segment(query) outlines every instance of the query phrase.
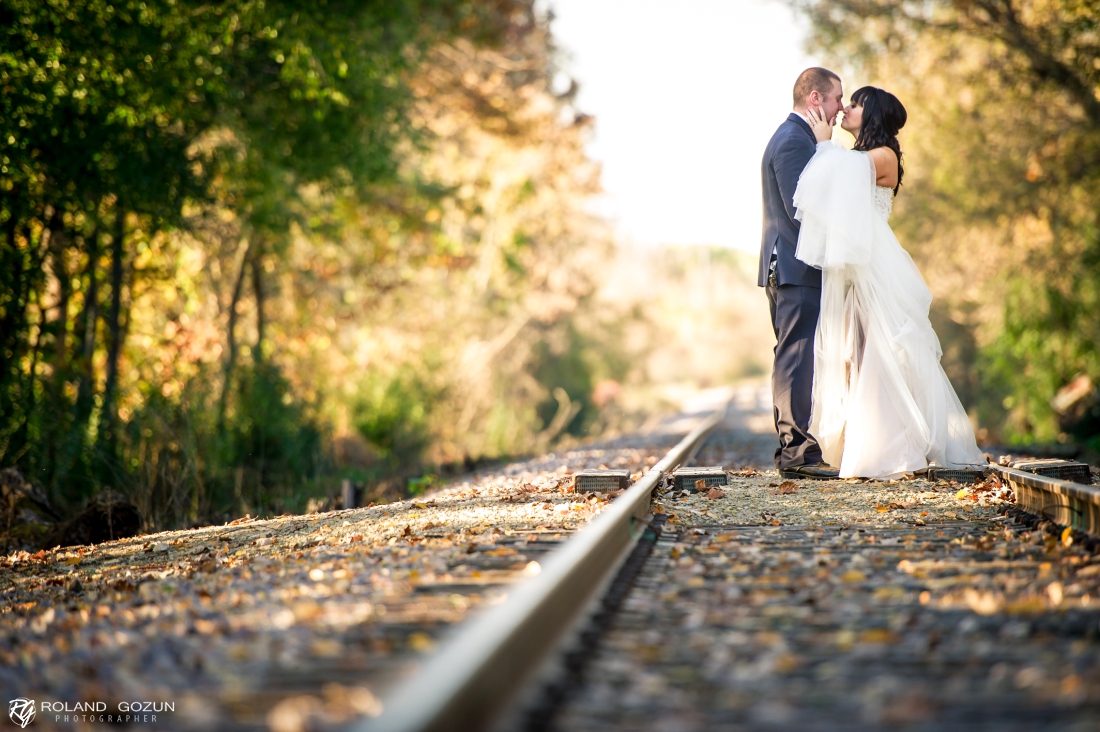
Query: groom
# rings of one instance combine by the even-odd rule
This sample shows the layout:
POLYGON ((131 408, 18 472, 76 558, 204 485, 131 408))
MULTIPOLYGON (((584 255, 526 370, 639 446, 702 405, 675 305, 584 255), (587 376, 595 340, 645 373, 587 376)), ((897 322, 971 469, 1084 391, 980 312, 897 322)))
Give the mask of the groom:
POLYGON ((808 110, 813 109, 833 124, 841 107, 842 85, 839 76, 825 68, 808 68, 798 77, 793 90, 794 110, 773 135, 764 153, 762 164, 764 214, 758 285, 766 288, 777 342, 772 376, 774 415, 780 446, 775 453, 776 466, 784 478, 828 479, 838 477, 838 471, 822 461, 821 448, 809 432, 813 379, 815 334, 820 310, 821 272, 795 258, 800 223, 795 219, 793 198, 801 173, 816 151, 816 140, 808 121, 808 110))

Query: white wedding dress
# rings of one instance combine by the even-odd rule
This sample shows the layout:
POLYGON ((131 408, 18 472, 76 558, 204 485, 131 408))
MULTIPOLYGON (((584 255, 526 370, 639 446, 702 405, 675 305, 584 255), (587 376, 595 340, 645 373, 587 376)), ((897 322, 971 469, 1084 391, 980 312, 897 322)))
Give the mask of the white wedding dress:
POLYGON ((932 297, 916 265, 897 240, 888 223, 894 191, 876 185, 874 162, 867 153, 847 150, 829 141, 821 143, 801 176, 793 201, 801 224, 796 258, 822 270, 821 310, 816 335, 811 433, 820 443, 825 461, 839 467, 840 477, 895 478, 930 465, 954 467, 986 463, 974 437, 973 428, 940 363, 941 347, 927 316, 932 297))

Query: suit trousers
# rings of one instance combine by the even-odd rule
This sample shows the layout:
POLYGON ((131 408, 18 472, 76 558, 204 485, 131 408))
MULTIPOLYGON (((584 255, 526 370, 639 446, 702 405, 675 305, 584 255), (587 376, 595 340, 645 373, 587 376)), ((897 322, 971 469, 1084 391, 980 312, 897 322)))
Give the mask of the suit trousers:
POLYGON ((798 285, 776 285, 773 278, 766 289, 769 300, 773 327, 777 340, 772 379, 774 417, 780 445, 775 452, 776 468, 784 469, 823 461, 820 447, 809 431, 812 405, 812 392, 814 372, 814 343, 820 308, 821 288, 798 285))

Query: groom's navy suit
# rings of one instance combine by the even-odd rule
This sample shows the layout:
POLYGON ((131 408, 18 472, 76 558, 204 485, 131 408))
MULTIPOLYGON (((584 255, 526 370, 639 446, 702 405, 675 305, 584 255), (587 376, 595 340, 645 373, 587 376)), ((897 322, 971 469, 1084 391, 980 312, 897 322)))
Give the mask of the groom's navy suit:
POLYGON ((774 330, 777 340, 772 378, 774 414, 780 445, 775 454, 776 467, 783 469, 820 462, 822 458, 820 447, 809 431, 812 401, 815 332, 820 310, 821 272, 795 258, 800 223, 795 218, 793 197, 801 173, 816 151, 816 139, 806 121, 793 112, 773 135, 765 151, 762 162, 763 204, 763 224, 758 285, 767 288, 774 330))

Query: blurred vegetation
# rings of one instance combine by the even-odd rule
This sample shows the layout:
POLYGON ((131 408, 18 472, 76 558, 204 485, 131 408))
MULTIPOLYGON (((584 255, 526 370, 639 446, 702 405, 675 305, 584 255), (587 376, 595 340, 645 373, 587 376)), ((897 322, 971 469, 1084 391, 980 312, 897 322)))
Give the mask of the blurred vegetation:
POLYGON ((897 3, 884 0, 795 0, 812 21, 814 47, 833 57, 849 91, 868 82, 897 93, 910 113, 902 137, 907 172, 893 219, 902 241, 922 267, 936 297, 933 318, 943 342, 948 373, 991 438, 1018 442, 1079 440, 1100 451, 1096 384, 1100 379, 1100 145, 1100 8, 1089 0, 934 0, 922 3, 897 3))
POLYGON ((105 488, 120 490, 138 504, 148 529, 304 509, 309 498, 334 495, 343 476, 372 483, 369 500, 425 488, 442 466, 536 449, 566 434, 610 427, 593 400, 594 384, 625 376, 620 312, 591 313, 597 273, 611 256, 610 238, 582 205, 598 188, 598 170, 582 152, 591 120, 572 109, 568 83, 560 85, 548 17, 529 0, 390 0, 386 2, 238 0, 209 4, 181 0, 11 0, 0 7, 0 467, 15 466, 68 514, 105 488))

